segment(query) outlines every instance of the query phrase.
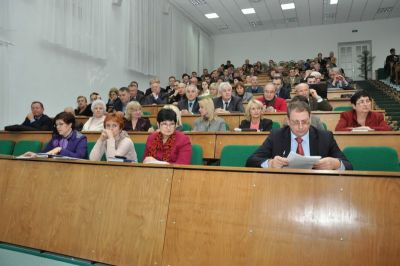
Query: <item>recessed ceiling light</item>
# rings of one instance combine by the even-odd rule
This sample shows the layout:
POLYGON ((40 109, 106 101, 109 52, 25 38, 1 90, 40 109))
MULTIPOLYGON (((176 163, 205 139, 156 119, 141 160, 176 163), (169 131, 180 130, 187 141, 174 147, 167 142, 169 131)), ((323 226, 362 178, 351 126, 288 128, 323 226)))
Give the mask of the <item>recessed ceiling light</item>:
POLYGON ((338 0, 330 0, 330 4, 333 5, 337 4, 338 2, 338 0))
POLYGON ((281 4, 282 11, 283 10, 288 10, 293 9, 295 8, 295 4, 293 3, 287 3, 285 4, 281 4))
POLYGON ((219 18, 218 14, 216 13, 208 13, 210 14, 205 14, 205 16, 209 19, 219 18))
POLYGON ((242 13, 246 15, 247 14, 252 14, 256 13, 254 8, 248 8, 244 9, 241 9, 242 13))

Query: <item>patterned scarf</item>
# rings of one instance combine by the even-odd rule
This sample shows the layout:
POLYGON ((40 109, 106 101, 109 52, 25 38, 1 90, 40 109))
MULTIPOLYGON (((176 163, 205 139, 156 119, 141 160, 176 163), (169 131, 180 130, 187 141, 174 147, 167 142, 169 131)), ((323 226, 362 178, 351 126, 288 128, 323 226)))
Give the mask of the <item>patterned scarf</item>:
POLYGON ((168 162, 170 161, 171 154, 176 142, 176 132, 173 133, 168 139, 164 145, 163 140, 163 136, 161 132, 158 132, 153 142, 149 148, 149 156, 156 158, 157 152, 159 150, 163 151, 162 160, 168 162))

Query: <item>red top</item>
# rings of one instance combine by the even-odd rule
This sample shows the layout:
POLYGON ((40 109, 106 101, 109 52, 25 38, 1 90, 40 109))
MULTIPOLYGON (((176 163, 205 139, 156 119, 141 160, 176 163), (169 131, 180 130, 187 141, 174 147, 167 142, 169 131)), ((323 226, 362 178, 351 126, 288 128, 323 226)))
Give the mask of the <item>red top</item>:
MULTIPOLYGON (((287 112, 287 107, 286 100, 282 98, 278 97, 275 97, 275 101, 273 106, 276 111, 279 112, 287 112)), ((256 99, 263 103, 264 107, 266 105, 266 101, 263 95, 260 97, 256 99)))
MULTIPOLYGON (((191 164, 192 148, 190 140, 188 136, 183 133, 179 131, 175 131, 176 136, 175 145, 172 147, 168 162, 174 164, 187 164, 187 165, 191 164)), ((144 155, 145 159, 149 154, 149 148, 156 139, 156 137, 160 132, 155 132, 150 135, 147 139, 144 155)), ((162 149, 158 149, 156 156, 153 157, 156 159, 162 161, 164 152, 168 149, 167 145, 162 145, 162 149)))
MULTIPOLYGON (((350 110, 348 111, 342 112, 340 115, 340 119, 335 129, 337 131, 351 131, 353 127, 357 127, 362 126, 357 123, 357 116, 355 110, 350 110)), ((369 112, 366 119, 365 124, 365 126, 367 126, 377 131, 391 131, 392 129, 386 122, 382 113, 374 112, 369 112)))

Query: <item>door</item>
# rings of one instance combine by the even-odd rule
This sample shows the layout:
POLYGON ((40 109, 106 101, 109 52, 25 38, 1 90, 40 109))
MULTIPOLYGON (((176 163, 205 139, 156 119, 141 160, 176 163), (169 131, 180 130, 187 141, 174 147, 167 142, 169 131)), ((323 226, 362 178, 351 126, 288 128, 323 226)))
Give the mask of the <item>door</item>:
MULTIPOLYGON (((363 42, 340 43, 338 45, 339 54, 338 57, 338 67, 343 68, 346 76, 354 80, 360 80, 365 79, 361 75, 364 73, 360 69, 360 63, 358 63, 359 57, 363 51, 367 50, 370 52, 368 56, 372 56, 371 51, 371 41, 361 41, 363 42)), ((368 73, 368 78, 372 78, 372 69, 368 73)))

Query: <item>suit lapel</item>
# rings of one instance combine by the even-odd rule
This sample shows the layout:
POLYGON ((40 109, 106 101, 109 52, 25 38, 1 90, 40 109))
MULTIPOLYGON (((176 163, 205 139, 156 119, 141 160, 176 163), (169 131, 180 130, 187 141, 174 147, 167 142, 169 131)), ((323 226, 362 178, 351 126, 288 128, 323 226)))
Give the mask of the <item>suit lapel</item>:
POLYGON ((310 125, 309 133, 310 151, 310 155, 312 156, 321 154, 319 152, 319 148, 318 135, 315 129, 311 126, 310 125))
POLYGON ((284 156, 282 157, 287 157, 289 155, 291 148, 291 131, 289 126, 286 126, 286 127, 283 133, 283 139, 282 143, 283 143, 282 147, 283 149, 282 153, 284 156))

